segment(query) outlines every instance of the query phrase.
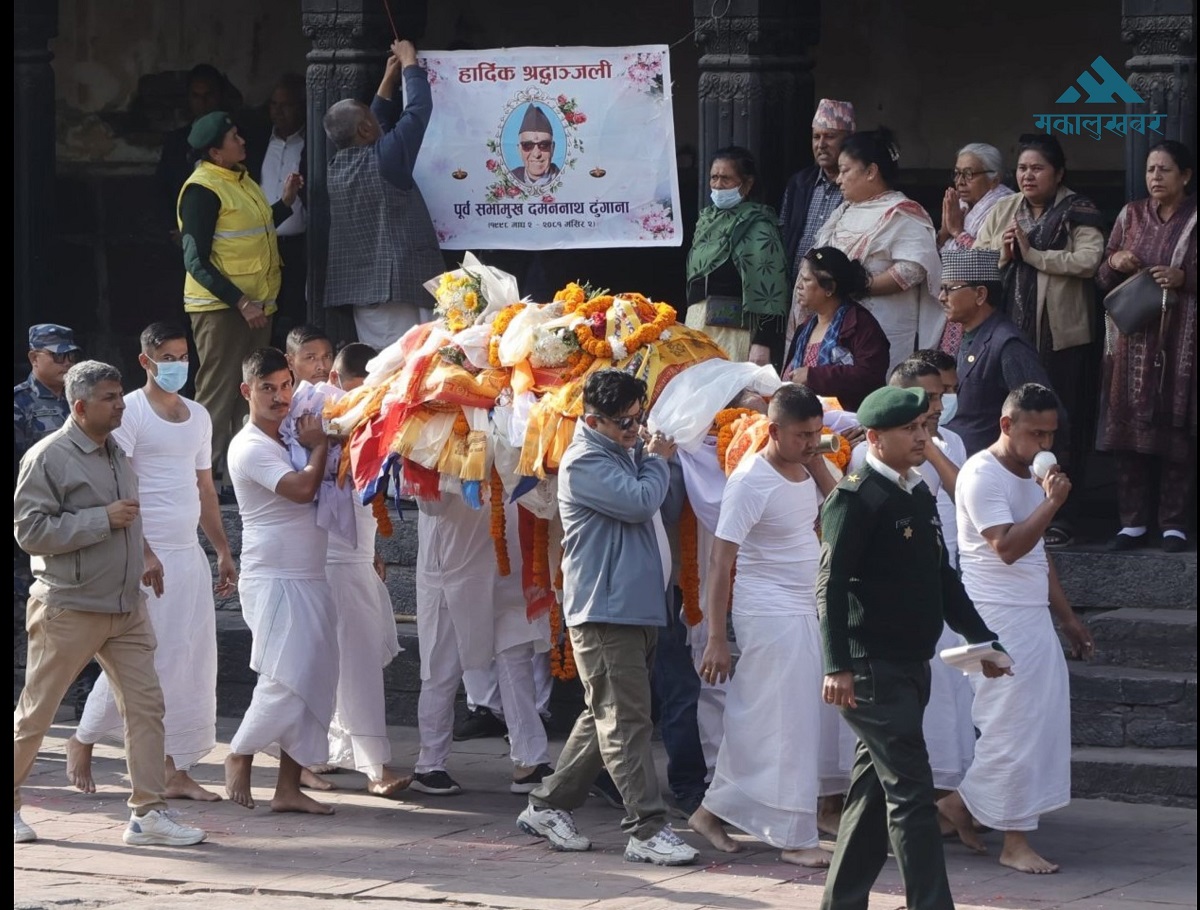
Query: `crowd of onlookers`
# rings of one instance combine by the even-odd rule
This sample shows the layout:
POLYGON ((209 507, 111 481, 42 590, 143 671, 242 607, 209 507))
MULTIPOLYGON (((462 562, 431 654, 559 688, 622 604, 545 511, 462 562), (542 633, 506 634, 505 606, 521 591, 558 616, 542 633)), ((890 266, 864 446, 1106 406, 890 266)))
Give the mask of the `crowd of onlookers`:
MULTIPOLYGON (((790 178, 778 212, 759 200, 754 157, 745 147, 727 147, 714 153, 708 170, 712 204, 701 211, 688 260, 688 324, 713 334, 734 358, 774 364, 788 377, 852 409, 914 351, 941 351, 957 363, 958 383, 955 416, 943 422, 964 437, 968 455, 990 443, 1004 396, 1028 380, 1054 388, 1064 409, 1054 451, 1080 491, 1088 454, 1098 449, 1115 455, 1120 530, 1109 546, 1120 551, 1143 545, 1156 524, 1166 552, 1185 549, 1196 440, 1196 202, 1192 191, 1193 157, 1186 145, 1169 139, 1152 145, 1145 166, 1146 198, 1129 202, 1106 235, 1105 217, 1092 201, 1068 188, 1066 155, 1052 134, 1023 134, 1011 166, 993 145, 973 141, 959 149, 937 219, 901 191, 901 148, 889 129, 859 130, 849 102, 822 99, 811 126, 814 164, 790 178), (1120 296, 1140 302, 1152 315, 1122 332, 1105 310, 1120 296), (977 253, 970 280, 944 281, 943 263, 967 252, 977 253)), ((1046 534, 1048 545, 1064 545, 1072 540, 1078 492, 1046 534)))

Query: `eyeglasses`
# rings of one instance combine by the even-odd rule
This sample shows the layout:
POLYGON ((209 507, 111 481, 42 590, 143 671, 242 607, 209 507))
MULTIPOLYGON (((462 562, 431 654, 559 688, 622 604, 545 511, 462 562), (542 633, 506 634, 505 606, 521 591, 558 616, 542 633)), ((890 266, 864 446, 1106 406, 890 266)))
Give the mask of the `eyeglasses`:
POLYGON ((639 414, 617 418, 596 413, 592 414, 599 420, 604 420, 614 424, 623 432, 627 432, 637 426, 644 426, 648 419, 648 410, 644 409, 639 414))
POLYGON ((79 361, 80 351, 69 351, 65 353, 57 353, 46 350, 42 350, 38 352, 51 358, 56 365, 62 365, 68 363, 75 363, 79 361))
POLYGON ((538 141, 524 140, 519 143, 521 149, 526 152, 530 152, 535 148, 540 151, 545 152, 549 152, 553 146, 553 140, 544 140, 538 141))
POLYGON ((985 175, 989 175, 996 172, 992 170, 984 170, 978 171, 971 169, 956 169, 952 171, 952 179, 956 182, 960 179, 970 182, 978 176, 985 175))
POLYGON ((962 283, 964 284, 950 285, 941 284, 939 290, 939 296, 943 295, 947 295, 961 289, 967 288, 973 286, 968 283, 962 283))

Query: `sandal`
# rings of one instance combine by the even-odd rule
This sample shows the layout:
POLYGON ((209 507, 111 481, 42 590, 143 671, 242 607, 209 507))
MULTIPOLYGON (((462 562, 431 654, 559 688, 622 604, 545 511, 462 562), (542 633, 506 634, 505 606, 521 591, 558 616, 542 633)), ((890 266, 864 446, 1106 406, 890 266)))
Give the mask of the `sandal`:
POLYGON ((1073 541, 1073 536, 1069 527, 1062 525, 1051 525, 1046 531, 1043 538, 1044 544, 1047 548, 1061 548, 1071 545, 1073 541))

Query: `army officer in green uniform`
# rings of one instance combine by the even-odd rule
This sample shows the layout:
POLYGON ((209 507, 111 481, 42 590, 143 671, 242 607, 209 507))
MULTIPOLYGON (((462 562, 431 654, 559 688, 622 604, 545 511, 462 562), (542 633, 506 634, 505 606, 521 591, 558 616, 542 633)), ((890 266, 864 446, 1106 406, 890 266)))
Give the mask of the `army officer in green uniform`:
MULTIPOLYGON (((867 910, 870 889, 891 850, 896 855, 910 909, 953 910, 936 810, 933 780, 921 726, 930 688, 930 663, 945 621, 971 643, 991 641, 996 638, 979 616, 948 561, 934 498, 915 469, 925 460, 927 396, 923 390, 886 387, 869 394, 858 410, 859 423, 867 429, 869 452, 866 465, 845 477, 825 502, 822 513, 823 544, 818 586, 825 669, 823 699, 838 707, 860 741, 821 910, 867 910)), ((986 676, 1009 672, 985 663, 986 676)))

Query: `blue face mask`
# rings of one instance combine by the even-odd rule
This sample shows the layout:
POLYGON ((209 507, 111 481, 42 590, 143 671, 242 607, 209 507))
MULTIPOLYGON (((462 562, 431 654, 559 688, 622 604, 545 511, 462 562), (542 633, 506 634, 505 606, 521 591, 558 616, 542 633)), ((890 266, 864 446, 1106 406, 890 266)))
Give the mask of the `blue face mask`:
POLYGON ((737 187, 722 189, 712 189, 710 192, 710 197, 714 206, 720 209, 729 209, 734 207, 742 201, 742 196, 739 187, 737 187))
POLYGON ((942 401, 943 409, 939 419, 939 425, 945 426, 951 422, 957 414, 958 404, 958 397, 956 393, 944 393, 941 400, 942 401))
POLYGON ((156 384, 164 391, 170 393, 177 393, 185 386, 188 378, 188 363, 184 361, 166 361, 162 362, 150 361, 155 364, 157 372, 151 375, 156 384))

